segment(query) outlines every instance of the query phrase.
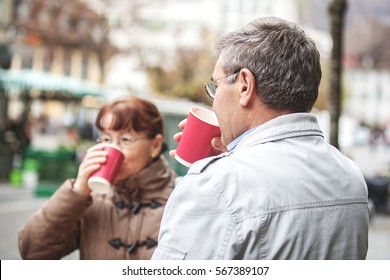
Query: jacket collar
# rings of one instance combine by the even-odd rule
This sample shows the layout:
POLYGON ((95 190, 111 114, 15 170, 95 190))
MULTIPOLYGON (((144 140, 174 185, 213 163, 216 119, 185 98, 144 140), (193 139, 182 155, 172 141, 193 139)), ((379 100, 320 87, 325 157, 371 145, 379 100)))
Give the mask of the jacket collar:
POLYGON ((254 145, 260 144, 268 142, 280 140, 293 137, 304 136, 318 136, 324 138, 323 134, 319 126, 316 118, 314 114, 308 113, 296 113, 292 114, 289 114, 277 117, 261 125, 240 141, 235 149, 236 150, 254 145))
POLYGON ((169 166, 168 162, 162 154, 160 157, 138 173, 114 184, 114 192, 127 199, 130 201, 139 200, 146 200, 155 198, 157 194, 163 191, 167 186, 172 185, 173 188, 174 179, 175 175, 169 166))

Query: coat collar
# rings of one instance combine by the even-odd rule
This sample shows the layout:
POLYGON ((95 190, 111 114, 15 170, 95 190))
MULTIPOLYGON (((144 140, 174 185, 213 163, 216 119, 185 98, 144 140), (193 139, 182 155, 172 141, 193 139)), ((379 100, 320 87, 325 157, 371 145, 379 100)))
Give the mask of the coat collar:
POLYGON ((273 141, 276 141, 288 138, 300 136, 318 136, 324 138, 324 136, 319 126, 316 118, 314 114, 308 113, 296 113, 279 116, 261 125, 240 141, 237 145, 236 150, 246 147, 273 141))
MULTIPOLYGON (((119 196, 127 200, 131 201, 148 200, 156 198, 164 193, 164 189, 167 189, 167 186, 173 186, 175 175, 169 166, 168 162, 162 154, 160 157, 147 167, 142 170, 138 173, 124 180, 116 182, 113 189, 114 196, 119 196)), ((167 191, 167 195, 170 193, 171 189, 167 191)))

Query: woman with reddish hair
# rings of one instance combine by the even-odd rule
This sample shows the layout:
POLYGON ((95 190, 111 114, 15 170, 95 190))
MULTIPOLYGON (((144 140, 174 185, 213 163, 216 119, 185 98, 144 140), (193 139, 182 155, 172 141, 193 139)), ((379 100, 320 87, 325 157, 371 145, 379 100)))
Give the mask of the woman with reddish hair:
POLYGON ((78 249, 80 253, 80 259, 150 259, 156 247, 161 218, 167 200, 173 188, 175 175, 163 155, 165 148, 163 133, 163 118, 155 105, 147 100, 134 97, 128 97, 113 102, 102 107, 96 119, 96 126, 101 133, 98 143, 110 143, 119 147, 124 155, 124 161, 112 187, 107 194, 93 193, 88 187, 87 182, 90 175, 106 161, 107 153, 100 144, 89 148, 78 170, 77 178, 67 180, 63 184, 42 208, 33 215, 19 234, 19 250, 23 259, 59 259, 78 249))

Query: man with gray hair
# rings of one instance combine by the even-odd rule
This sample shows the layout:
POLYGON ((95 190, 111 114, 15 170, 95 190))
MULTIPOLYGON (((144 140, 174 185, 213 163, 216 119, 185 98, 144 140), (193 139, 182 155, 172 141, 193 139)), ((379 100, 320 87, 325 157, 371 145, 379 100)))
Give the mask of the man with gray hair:
POLYGON ((223 37, 217 45, 218 57, 210 82, 205 85, 206 93, 214 99, 213 106, 222 131, 221 139, 222 145, 227 147, 227 152, 194 163, 174 190, 166 205, 160 230, 158 247, 154 253, 153 259, 365 259, 368 246, 368 217, 367 188, 361 172, 354 163, 326 142, 315 117, 310 112, 317 98, 321 76, 320 55, 313 41, 296 24, 277 18, 269 17, 255 20, 242 28, 223 37))

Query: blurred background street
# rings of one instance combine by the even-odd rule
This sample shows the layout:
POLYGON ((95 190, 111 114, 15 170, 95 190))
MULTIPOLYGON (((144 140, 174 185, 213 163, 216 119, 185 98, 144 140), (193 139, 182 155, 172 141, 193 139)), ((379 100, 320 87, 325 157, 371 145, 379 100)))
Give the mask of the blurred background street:
MULTIPOLYGON (((0 259, 19 259, 17 247, 17 232, 33 212, 40 208, 65 178, 75 177, 81 159, 86 149, 94 143, 99 133, 93 125, 98 111, 106 102, 128 95, 142 97, 155 103, 163 115, 165 123, 165 140, 169 151, 177 146, 171 137, 179 130, 177 124, 187 115, 190 105, 209 106, 213 103, 204 91, 204 82, 209 81, 215 62, 214 45, 220 36, 240 27, 257 17, 276 16, 298 23, 315 42, 321 55, 322 79, 313 112, 317 117, 327 140, 359 165, 370 184, 372 218, 370 228, 370 244, 367 259, 390 259, 390 218, 389 214, 390 144, 390 1, 385 0, 142 0, 0 0, 0 235, 0 259)), ((178 175, 184 175, 187 169, 168 156, 168 161, 178 175)), ((78 259, 77 252, 66 258, 78 259)))
MULTIPOLYGON (((48 197, 37 197, 34 193, 32 189, 24 188, 18 188, 12 187, 7 184, 0 184, 0 222, 2 226, 0 228, 1 239, 0 244, 0 259, 5 260, 17 260, 21 259, 17 245, 17 234, 29 217, 47 201, 48 197)), ((76 253, 70 255, 63 259, 78 259, 77 251, 76 253)))
MULTIPOLYGON (((20 258, 17 246, 17 233, 27 220, 30 215, 39 208, 47 201, 48 197, 37 197, 33 189, 25 188, 22 187, 18 188, 12 187, 7 184, 0 184, 0 224, 2 225, 0 228, 0 259, 12 260, 20 258)), ((390 260, 390 214, 376 213, 373 218, 370 224, 369 237, 369 248, 367 258, 369 260, 390 260)), ((379 159, 389 161, 390 157, 390 148, 385 150, 379 149, 378 152, 373 152, 370 147, 363 147, 356 150, 356 157, 357 161, 362 167, 372 172, 373 166, 377 166, 379 159)), ((78 251, 64 258, 65 259, 78 259, 78 251)))

